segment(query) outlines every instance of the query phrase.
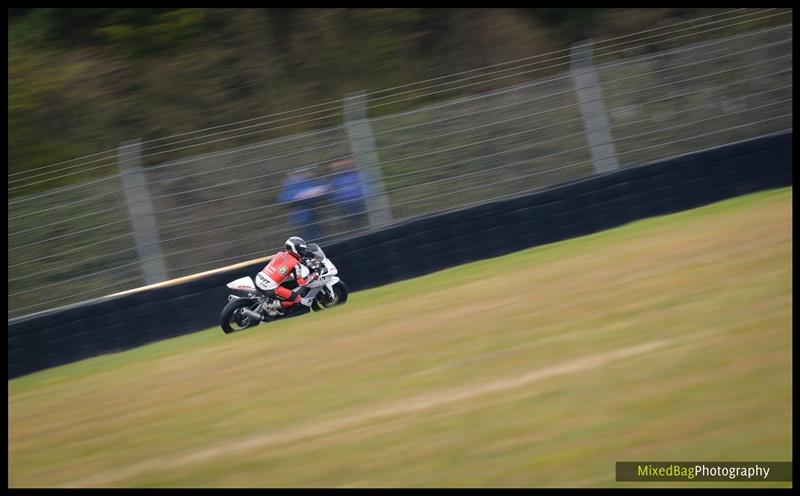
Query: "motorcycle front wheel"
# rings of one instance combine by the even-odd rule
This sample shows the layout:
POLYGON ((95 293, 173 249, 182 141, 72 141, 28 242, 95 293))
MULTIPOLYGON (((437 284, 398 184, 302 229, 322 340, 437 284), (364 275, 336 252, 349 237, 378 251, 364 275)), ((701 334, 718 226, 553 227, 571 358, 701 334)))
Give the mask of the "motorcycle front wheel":
POLYGON ((254 311, 258 312, 258 302, 247 298, 238 298, 229 302, 223 309, 220 316, 220 325, 224 333, 228 334, 246 329, 257 325, 261 322, 242 313, 242 309, 249 308, 254 311))
POLYGON ((312 304, 313 311, 319 311, 330 308, 337 305, 340 305, 346 302, 348 297, 348 290, 344 283, 341 280, 332 286, 334 294, 332 298, 324 292, 319 293, 312 304))

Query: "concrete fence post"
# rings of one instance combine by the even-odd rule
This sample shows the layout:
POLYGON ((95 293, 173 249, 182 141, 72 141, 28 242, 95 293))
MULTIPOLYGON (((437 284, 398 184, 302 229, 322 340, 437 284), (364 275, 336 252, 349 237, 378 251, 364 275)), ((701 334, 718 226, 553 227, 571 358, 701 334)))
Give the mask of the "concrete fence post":
POLYGON ((118 165, 122 187, 126 201, 145 285, 161 282, 168 279, 168 273, 163 255, 161 251, 157 227, 145 176, 140 161, 140 143, 137 139, 120 144, 118 151, 118 165))
POLYGON ((370 123, 367 114, 366 95, 363 91, 347 95, 344 100, 344 116, 347 133, 352 153, 358 169, 370 186, 367 201, 368 217, 370 226, 375 226, 392 222, 392 215, 390 201, 386 194, 378 155, 376 151, 370 123))
POLYGON ((587 40, 580 43, 573 44, 571 48, 571 71, 578 98, 579 105, 591 152, 595 173, 600 173, 618 169, 618 164, 612 136, 606 113, 600 84, 593 61, 593 53, 592 42, 587 40))

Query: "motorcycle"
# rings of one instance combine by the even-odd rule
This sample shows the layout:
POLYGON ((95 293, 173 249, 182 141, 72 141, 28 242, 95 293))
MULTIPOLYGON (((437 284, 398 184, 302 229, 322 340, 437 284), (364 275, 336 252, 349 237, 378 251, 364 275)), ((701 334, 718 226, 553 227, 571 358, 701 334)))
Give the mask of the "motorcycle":
POLYGON ((346 302, 348 297, 348 290, 345 284, 338 276, 338 269, 325 255, 318 246, 313 258, 301 266, 301 277, 307 278, 313 270, 319 276, 306 285, 307 292, 300 301, 284 313, 279 313, 280 299, 267 297, 257 290, 253 278, 248 276, 232 281, 226 285, 235 293, 228 296, 228 302, 221 312, 220 325, 224 333, 228 334, 257 326, 262 322, 268 322, 304 314, 310 311, 321 311, 346 302))

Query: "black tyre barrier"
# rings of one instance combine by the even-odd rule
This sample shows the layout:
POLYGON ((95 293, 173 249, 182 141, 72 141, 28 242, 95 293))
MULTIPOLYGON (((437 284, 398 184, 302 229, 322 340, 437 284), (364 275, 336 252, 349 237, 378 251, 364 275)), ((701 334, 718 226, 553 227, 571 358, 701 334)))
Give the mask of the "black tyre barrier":
MULTIPOLYGON (((634 220, 688 209, 760 190, 792 185, 792 132, 771 135, 560 184, 535 193, 445 213, 417 218, 374 232, 324 246, 325 251, 336 264, 352 292, 523 249, 612 228, 634 220)), ((252 275, 263 267, 263 262, 168 286, 115 297, 109 297, 8 320, 8 379, 93 356, 115 352, 216 326, 228 292, 225 284, 237 278, 252 275)))

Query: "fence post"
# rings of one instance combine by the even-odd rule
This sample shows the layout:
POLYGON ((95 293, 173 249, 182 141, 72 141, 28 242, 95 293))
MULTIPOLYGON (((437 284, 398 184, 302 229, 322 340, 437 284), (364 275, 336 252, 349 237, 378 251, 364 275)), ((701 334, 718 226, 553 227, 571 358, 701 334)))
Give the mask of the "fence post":
POLYGON ((593 53, 592 42, 588 40, 573 44, 571 48, 571 68, 572 76, 578 97, 580 109, 592 156, 595 173, 599 173, 616 170, 618 166, 615 149, 606 113, 601 89, 593 61, 593 53))
POLYGON ((370 193, 366 200, 370 227, 388 223, 392 221, 392 214, 389 200, 386 194, 378 156, 376 152, 371 127, 368 119, 366 103, 366 94, 362 91, 345 96, 344 102, 344 115, 347 133, 352 153, 359 171, 370 186, 370 193))
POLYGON ((122 186, 128 209, 145 285, 157 283, 168 279, 168 274, 162 253, 151 200, 144 173, 140 161, 140 144, 138 140, 123 142, 118 149, 118 165, 122 186))

